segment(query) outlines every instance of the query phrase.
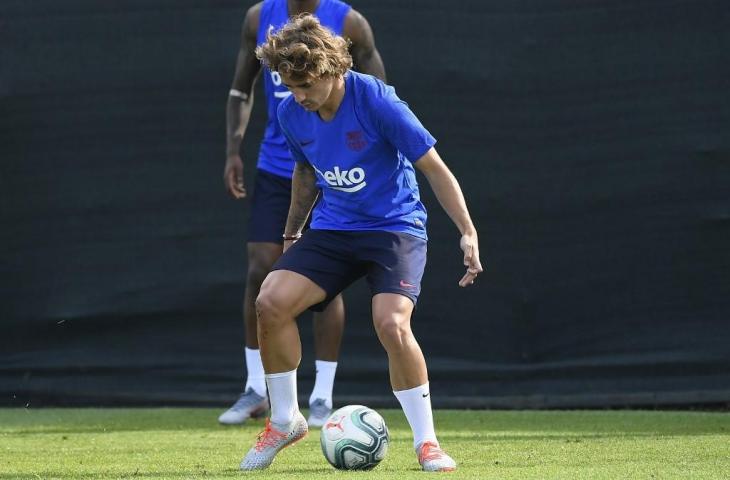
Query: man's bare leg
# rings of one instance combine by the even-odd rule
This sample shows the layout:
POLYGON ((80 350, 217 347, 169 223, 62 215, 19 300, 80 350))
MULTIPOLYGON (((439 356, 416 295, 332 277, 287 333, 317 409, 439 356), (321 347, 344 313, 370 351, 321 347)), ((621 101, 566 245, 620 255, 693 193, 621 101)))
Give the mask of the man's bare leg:
POLYGON ((415 447, 419 462, 425 471, 450 471, 456 468, 455 462, 440 447, 435 434, 426 362, 422 352, 412 332, 410 323, 414 305, 410 299, 399 294, 388 293, 374 295, 372 302, 373 320, 377 334, 388 355, 391 384, 395 395, 402 407, 413 433, 415 447))
POLYGON ((240 468, 247 471, 267 468, 281 449, 292 444, 305 436, 308 430, 307 423, 299 410, 297 402, 296 370, 301 359, 301 346, 296 317, 308 307, 324 300, 325 296, 324 290, 307 278, 299 274, 284 270, 279 270, 270 273, 264 282, 256 302, 256 307, 258 318, 258 340, 265 369, 271 407, 271 417, 256 443, 242 460, 240 468))

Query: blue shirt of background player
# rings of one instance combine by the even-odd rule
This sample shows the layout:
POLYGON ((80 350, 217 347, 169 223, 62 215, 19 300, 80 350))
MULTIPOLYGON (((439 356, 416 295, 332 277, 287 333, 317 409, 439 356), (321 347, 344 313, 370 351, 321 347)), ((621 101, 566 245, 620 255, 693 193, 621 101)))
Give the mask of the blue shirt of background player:
MULTIPOLYGON (((260 146, 257 168, 282 177, 291 178, 294 164, 276 118, 278 105, 281 101, 291 94, 282 83, 279 74, 271 71, 264 66, 262 70, 262 74, 268 114, 266 128, 260 146)), ((274 34, 290 19, 287 0, 265 0, 262 5, 257 36, 257 46, 265 42, 270 28, 274 34)), ((314 13, 321 23, 338 35, 342 35, 346 16, 351 9, 350 5, 339 0, 320 0, 314 13)))
POLYGON ((369 75, 348 71, 345 76, 345 94, 333 120, 323 121, 317 112, 309 112, 297 104, 292 96, 283 100, 278 109, 279 122, 294 160, 311 164, 316 173, 318 187, 323 193, 314 210, 311 225, 312 229, 357 231, 362 230, 378 230, 402 232, 426 239, 426 210, 421 202, 413 164, 437 142, 395 92, 394 88, 369 75))

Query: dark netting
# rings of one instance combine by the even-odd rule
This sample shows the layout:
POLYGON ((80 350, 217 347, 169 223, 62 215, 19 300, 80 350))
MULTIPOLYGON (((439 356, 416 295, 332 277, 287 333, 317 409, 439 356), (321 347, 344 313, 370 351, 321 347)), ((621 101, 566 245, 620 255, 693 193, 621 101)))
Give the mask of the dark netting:
MULTIPOLYGON (((485 273, 472 289, 457 288, 462 271, 457 232, 421 179, 429 214, 429 264, 413 325, 428 358, 435 406, 545 407, 686 404, 730 401, 730 49, 729 9, 725 1, 419 1, 367 0, 354 5, 370 19, 391 82, 439 141, 437 148, 461 182, 480 232, 485 273)), ((247 204, 230 201, 223 189, 225 105, 246 5, 238 1, 146 0, 118 2, 36 0, 0 2, 0 282, 0 405, 227 404, 243 385, 243 329, 240 310, 245 264, 247 204)), ((366 286, 358 283, 348 294, 348 321, 335 390, 336 404, 356 400, 392 405, 385 355, 373 332, 366 286)), ((309 317, 300 321, 306 353, 300 372, 300 392, 308 392, 314 378, 309 317)), ((252 172, 265 111, 260 96, 244 153, 247 171, 252 172)))

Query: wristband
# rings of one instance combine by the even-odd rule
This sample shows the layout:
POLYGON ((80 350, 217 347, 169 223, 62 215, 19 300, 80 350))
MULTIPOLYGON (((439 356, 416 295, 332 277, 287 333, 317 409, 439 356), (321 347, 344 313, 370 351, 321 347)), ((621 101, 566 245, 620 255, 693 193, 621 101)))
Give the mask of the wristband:
POLYGON ((234 89, 230 89, 229 94, 229 96, 237 97, 240 98, 245 101, 248 101, 249 96, 247 93, 234 89))
POLYGON ((282 238, 286 241, 291 241, 298 240, 302 235, 302 233, 298 233, 290 235, 284 234, 283 233, 282 238))

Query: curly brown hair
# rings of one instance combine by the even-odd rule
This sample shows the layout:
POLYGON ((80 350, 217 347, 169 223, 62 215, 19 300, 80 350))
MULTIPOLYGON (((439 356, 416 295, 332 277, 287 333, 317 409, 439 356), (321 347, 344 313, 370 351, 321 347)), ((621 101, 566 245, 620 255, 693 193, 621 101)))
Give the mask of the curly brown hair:
POLYGON ((266 42, 256 48, 256 56, 272 71, 287 74, 297 81, 307 79, 315 79, 342 76, 352 65, 352 58, 348 51, 349 41, 335 34, 321 24, 316 17, 307 13, 293 17, 276 34, 268 33, 266 42))

